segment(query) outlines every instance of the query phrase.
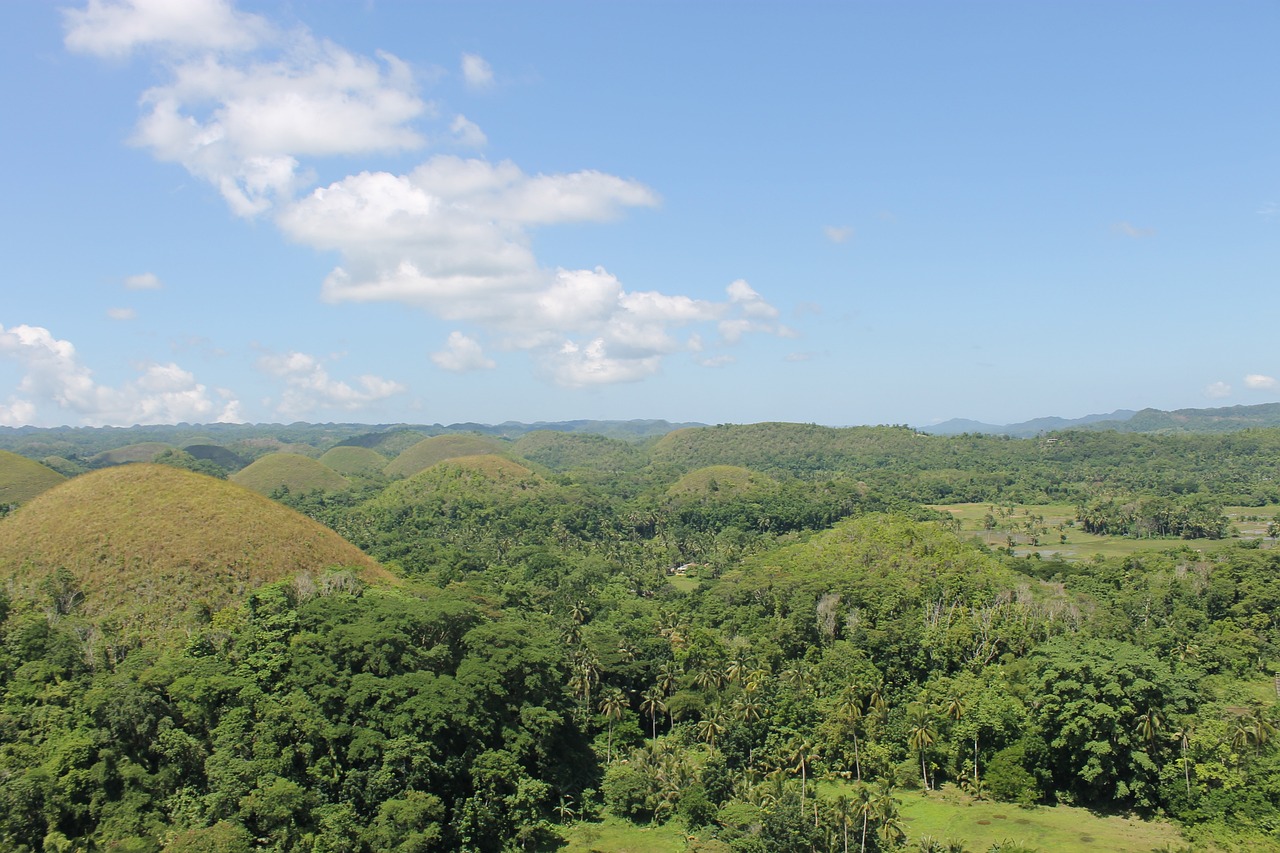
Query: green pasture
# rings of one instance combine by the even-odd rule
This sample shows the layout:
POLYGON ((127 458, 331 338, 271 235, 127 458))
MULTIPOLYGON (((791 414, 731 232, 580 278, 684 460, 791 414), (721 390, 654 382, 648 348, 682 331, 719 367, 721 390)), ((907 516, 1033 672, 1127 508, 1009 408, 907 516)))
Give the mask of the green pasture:
POLYGON ((1241 539, 1261 538, 1265 547, 1274 547, 1276 543, 1266 537, 1267 524, 1280 512, 1278 507, 1224 507, 1224 511, 1240 536, 1217 540, 1146 539, 1088 534, 1075 524, 1076 510, 1074 504, 1014 505, 1011 514, 1002 514, 996 504, 982 502, 950 505, 930 505, 932 509, 949 513, 960 522, 960 533, 973 536, 992 548, 1007 548, 1012 538, 1014 553, 1022 557, 1037 551, 1046 559, 1056 554, 1067 560, 1089 559, 1098 554, 1108 557, 1129 555, 1142 552, 1161 551, 1186 546, 1205 551, 1221 549, 1241 539), (984 520, 989 513, 995 518, 995 527, 987 530, 984 520), (1034 524, 1035 531, 1028 530, 1026 524, 1033 517, 1042 519, 1034 524))
POLYGON ((659 825, 639 825, 606 814, 600 821, 576 823, 563 829, 563 834, 567 845, 559 849, 564 853, 668 853, 681 853, 687 849, 686 835, 675 822, 659 825))
POLYGON ((1106 851, 1110 853, 1149 853, 1167 845, 1176 848, 1183 843, 1177 827, 1171 823, 1145 820, 1127 816, 1099 816, 1084 809, 1065 806, 1025 808, 1010 804, 976 800, 950 786, 930 793, 908 792, 900 795, 902 816, 911 844, 927 834, 942 842, 951 839, 964 841, 967 850, 980 853, 996 843, 1008 840, 1037 848, 1045 853, 1074 853, 1078 851, 1106 851))
MULTIPOLYGON (((970 853, 982 853, 998 842, 1015 841, 1038 849, 1044 853, 1147 853, 1164 848, 1177 849, 1186 844, 1175 824, 1129 816, 1101 816, 1081 808, 1063 806, 1026 808, 1010 804, 976 800, 950 785, 939 791, 924 793, 905 791, 898 793, 903 823, 908 835, 907 849, 913 849, 924 835, 940 841, 961 840, 970 853)), ((566 842, 562 853, 679 853, 699 846, 690 842, 695 838, 704 842, 715 834, 709 827, 687 836, 675 821, 662 825, 638 825, 606 814, 599 822, 573 824, 562 829, 566 842)), ((819 785, 823 795, 829 798, 853 790, 847 783, 826 782, 819 785)), ((851 835, 851 850, 856 846, 851 835)))

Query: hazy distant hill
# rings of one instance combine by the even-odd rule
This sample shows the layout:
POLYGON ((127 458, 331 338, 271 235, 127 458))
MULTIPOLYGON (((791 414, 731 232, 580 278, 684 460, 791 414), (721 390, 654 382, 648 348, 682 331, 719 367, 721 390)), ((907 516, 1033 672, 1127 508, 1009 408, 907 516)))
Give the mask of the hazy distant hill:
POLYGON ((1111 429, 1122 432, 1162 433, 1177 432, 1229 432, 1252 428, 1280 427, 1280 402, 1254 405, 1196 409, 1192 408, 1169 411, 1147 408, 1137 412, 1127 419, 1112 421, 1102 421, 1089 424, 1082 428, 1102 430, 1111 429))
POLYGON ((923 432, 938 435, 980 434, 1007 435, 1014 437, 1033 437, 1042 433, 1085 427, 1095 424, 1116 424, 1125 422, 1134 416, 1135 412, 1131 410, 1117 410, 1107 414, 1094 414, 1074 419, 1069 419, 1058 417, 1042 417, 1019 423, 1004 425, 997 425, 964 419, 953 419, 937 424, 919 428, 923 432))

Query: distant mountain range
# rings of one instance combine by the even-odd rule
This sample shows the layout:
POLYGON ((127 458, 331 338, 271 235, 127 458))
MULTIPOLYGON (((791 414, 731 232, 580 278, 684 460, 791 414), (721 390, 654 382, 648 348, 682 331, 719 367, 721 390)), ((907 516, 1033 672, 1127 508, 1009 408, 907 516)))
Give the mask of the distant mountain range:
POLYGON ((1191 408, 1168 411, 1151 408, 1136 411, 1124 409, 1105 414, 1094 414, 1074 419, 1046 417, 1013 424, 997 425, 962 419, 953 419, 937 424, 918 428, 923 432, 938 435, 954 435, 969 433, 1032 437, 1043 433, 1075 429, 1152 433, 1195 432, 1227 432, 1250 428, 1280 427, 1280 402, 1259 405, 1196 409, 1191 408))

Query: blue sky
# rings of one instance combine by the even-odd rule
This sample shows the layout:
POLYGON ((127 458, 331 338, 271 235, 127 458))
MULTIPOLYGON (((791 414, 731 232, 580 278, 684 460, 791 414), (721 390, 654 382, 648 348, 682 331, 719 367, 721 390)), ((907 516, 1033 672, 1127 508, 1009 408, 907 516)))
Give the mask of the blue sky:
POLYGON ((1 4, 5 195, 0 211, 6 272, 0 305, 0 424, 81 425, 216 421, 411 422, 658 418, 709 422, 930 423, 957 416, 999 423, 1151 406, 1165 409, 1270 402, 1279 399, 1280 67, 1274 59, 1280 9, 1274 2, 469 3, 104 0, 69 5, 11 0, 1 4))

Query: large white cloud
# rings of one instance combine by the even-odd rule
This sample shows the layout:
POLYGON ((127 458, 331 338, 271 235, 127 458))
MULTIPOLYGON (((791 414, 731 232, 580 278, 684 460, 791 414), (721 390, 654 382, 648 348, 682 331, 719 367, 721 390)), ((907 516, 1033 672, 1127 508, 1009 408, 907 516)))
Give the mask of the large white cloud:
MULTIPOLYGON (((309 190, 312 158, 420 148, 431 138, 474 148, 487 142, 482 129, 459 113, 439 132, 426 133, 419 125, 440 112, 419 95, 411 68, 395 56, 360 57, 303 29, 282 30, 221 0, 201 0, 176 11, 160 0, 92 0, 86 9, 66 14, 68 48, 103 55, 122 56, 145 44, 164 56, 166 81, 146 91, 134 141, 162 160, 178 163, 216 187, 237 215, 270 216, 290 239, 342 258, 321 286, 327 302, 400 302, 472 328, 447 342, 431 359, 443 369, 461 370, 492 365, 484 349, 530 351, 552 379, 569 387, 632 380, 652 375, 668 355, 736 343, 749 333, 790 334, 777 320, 778 311, 744 281, 730 283, 724 300, 710 300, 646 290, 629 291, 602 267, 580 271, 539 262, 532 245, 536 229, 560 224, 610 221, 629 209, 657 206, 657 193, 638 181, 592 170, 530 175, 514 163, 435 154, 405 174, 367 170, 309 190)), ((463 80, 474 90, 493 84, 493 69, 481 56, 463 56, 463 80)), ((296 381, 289 391, 299 410, 313 403, 296 381)), ((315 384, 306 392, 343 405, 315 384)))
POLYGON ((74 51, 109 57, 125 56, 141 46, 157 45, 170 49, 222 50, 249 50, 272 35, 273 28, 260 16, 240 12, 225 0, 124 0, 90 0, 84 9, 63 10, 67 46, 74 51))
POLYGON ((0 356, 17 362, 23 374, 15 395, 0 405, 0 423, 67 423, 70 416, 77 424, 90 426, 239 420, 239 403, 229 392, 211 392, 178 364, 141 364, 139 377, 116 387, 96 383, 90 369, 81 363, 73 343, 56 338, 47 328, 20 324, 6 329, 0 325, 0 356))

